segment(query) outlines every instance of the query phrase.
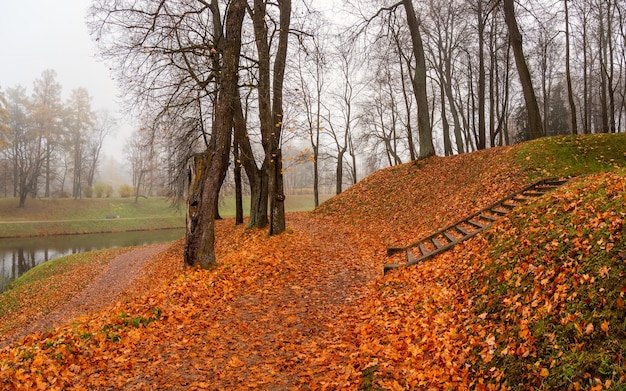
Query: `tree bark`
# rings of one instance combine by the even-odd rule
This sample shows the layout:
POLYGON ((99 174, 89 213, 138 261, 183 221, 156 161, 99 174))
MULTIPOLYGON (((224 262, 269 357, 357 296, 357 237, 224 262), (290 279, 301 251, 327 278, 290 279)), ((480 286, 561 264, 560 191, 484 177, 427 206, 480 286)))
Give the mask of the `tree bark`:
POLYGON ((291 0, 279 0, 278 4, 280 15, 278 44, 273 66, 273 74, 271 84, 270 49, 268 41, 268 31, 266 23, 266 2, 262 0, 255 0, 252 16, 258 55, 259 77, 258 85, 259 107, 259 112, 265 157, 263 167, 268 179, 267 185, 270 208, 270 222, 269 235, 281 234, 286 228, 285 220, 283 178, 280 144, 283 122, 283 87, 288 45, 291 11, 291 0))
POLYGON ((485 24, 482 7, 482 0, 478 0, 478 57, 479 59, 478 74, 478 129, 477 150, 486 149, 486 136, 485 113, 486 80, 486 74, 484 56, 484 36, 485 24))
POLYGON ((544 133, 539 109, 535 93, 533 88, 531 76, 524 56, 522 45, 522 37, 517 24, 514 7, 514 0, 504 0, 504 7, 505 21, 508 28, 510 41, 513 51, 522 89, 528 116, 530 133, 530 139, 540 138, 544 133))
POLYGON ((418 125, 419 143, 420 149, 418 158, 424 158, 435 155, 430 118, 426 81, 426 73, 425 56, 422 39, 419 30, 419 22, 416 16, 412 2, 412 0, 402 0, 407 16, 407 21, 410 32, 414 54, 416 61, 416 66, 413 80, 414 92, 416 99, 418 110, 418 125))
POLYGON ((572 80, 570 66, 570 61, 571 57, 570 52, 570 44, 569 21, 569 11, 568 2, 571 0, 564 0, 565 14, 565 19, 566 59, 566 78, 568 94, 568 99, 570 111, 570 121, 571 131, 575 136, 578 132, 577 119, 576 109, 572 85, 572 80))
POLYGON ((202 268, 209 268, 216 262, 214 246, 215 236, 215 216, 220 188, 225 177, 230 153, 231 139, 231 131, 233 127, 233 103, 237 95, 239 61, 241 49, 241 33, 246 4, 246 0, 233 0, 227 11, 223 53, 222 78, 217 101, 216 114, 210 146, 206 152, 196 156, 191 177, 187 216, 187 231, 184 252, 184 262, 186 266, 198 266, 202 268))
POLYGON ((235 225, 243 224, 243 205, 242 184, 241 161, 240 162, 239 146, 236 141, 233 146, 233 150, 234 166, 233 171, 235 186, 235 225))

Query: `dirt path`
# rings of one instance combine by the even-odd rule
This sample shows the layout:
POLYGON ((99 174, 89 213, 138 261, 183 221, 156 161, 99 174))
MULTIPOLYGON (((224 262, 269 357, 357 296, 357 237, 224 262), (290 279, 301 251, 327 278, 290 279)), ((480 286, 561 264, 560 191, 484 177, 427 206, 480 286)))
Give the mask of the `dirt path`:
POLYGON ((120 293, 139 275, 144 264, 154 256, 168 248, 171 244, 161 244, 134 249, 124 253, 111 260, 98 277, 69 302, 32 323, 20 332, 5 340, 0 343, 0 348, 8 345, 31 333, 43 332, 68 322, 72 319, 81 315, 99 310, 119 297, 120 293))

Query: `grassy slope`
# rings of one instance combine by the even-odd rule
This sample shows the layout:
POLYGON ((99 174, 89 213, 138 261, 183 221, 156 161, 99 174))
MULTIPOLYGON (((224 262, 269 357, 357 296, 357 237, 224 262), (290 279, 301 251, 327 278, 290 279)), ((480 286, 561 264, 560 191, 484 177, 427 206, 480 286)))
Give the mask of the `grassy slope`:
MULTIPOLYGON (((363 364, 370 363, 373 369, 363 381, 372 389, 427 386, 461 388, 469 384, 479 389, 490 383, 514 389, 624 389, 626 385, 626 365, 622 354, 626 349, 626 320, 624 306, 626 291, 626 231, 623 224, 626 214, 626 134, 543 139, 524 144, 504 153, 518 168, 504 168, 507 183, 531 182, 539 178, 578 175, 584 176, 546 198, 514 212, 488 232, 431 261, 403 271, 394 272, 379 283, 371 301, 378 306, 377 315, 362 327, 363 364), (427 323, 422 328, 425 319, 434 319, 436 324, 427 323), (417 341, 406 346, 412 335, 417 341), (428 371, 437 375, 428 378, 428 371)), ((469 202, 465 197, 442 193, 436 186, 433 196, 443 195, 438 202, 420 202, 420 190, 429 186, 427 182, 412 188, 413 198, 399 184, 412 183, 432 174, 427 165, 413 176, 403 179, 395 175, 375 175, 353 192, 360 194, 374 194, 382 189, 399 189, 382 206, 385 212, 362 210, 348 217, 374 219, 400 212, 399 204, 411 212, 400 219, 419 216, 412 224, 439 218, 448 207, 469 202)), ((466 183, 464 178, 497 151, 487 151, 485 157, 475 153, 467 159, 472 168, 457 175, 449 173, 445 163, 438 165, 451 190, 471 195, 479 182, 466 183)), ((430 232, 468 214, 471 208, 461 206, 467 211, 426 225, 430 232)), ((340 214, 343 207, 334 210, 336 204, 350 204, 350 200, 332 199, 324 211, 340 214)), ((477 204, 495 201, 499 196, 483 195, 477 204)), ((401 232, 406 221, 391 227, 401 232)), ((363 202, 369 206, 378 204, 375 197, 373 202, 363 202)), ((418 230, 415 240, 427 231, 418 230)), ((494 175, 493 165, 485 175, 494 175)), ((395 174, 407 167, 391 169, 395 174)))
POLYGON ((362 229, 378 230, 390 246, 406 244, 477 210, 526 183, 545 177, 584 176, 548 198, 517 211, 484 236, 412 270, 392 274, 381 281, 372 299, 378 306, 378 315, 361 328, 369 336, 361 341, 362 346, 369 346, 361 364, 376 364, 363 383, 389 388, 433 385, 422 378, 407 375, 420 367, 405 345, 405 367, 398 364, 399 346, 406 344, 403 336, 430 335, 441 342, 438 348, 416 342, 413 352, 438 350, 439 356, 426 355, 424 371, 453 365, 441 335, 471 341, 472 349, 455 351, 461 359, 455 365, 472 369, 453 378, 447 370, 434 377, 454 388, 473 382, 505 384, 514 389, 555 389, 600 387, 623 389, 626 383, 626 365, 621 353, 626 350, 626 320, 623 307, 626 291, 624 283, 626 243, 623 221, 626 215, 626 134, 542 139, 508 149, 498 149, 449 158, 437 158, 383 170, 364 180, 348 192, 325 203, 315 212, 338 219, 346 219, 362 229), (435 334, 430 324, 419 332, 422 319, 438 319, 442 326, 435 334), (405 325, 392 330, 378 326, 395 322, 405 325), (424 280, 437 282, 435 287, 424 287, 424 280), (617 172, 614 176, 598 173, 617 172), (463 323, 466 330, 456 328, 463 323))
MULTIPOLYGON (((310 218, 350 225, 376 246, 404 244, 483 207, 539 177, 615 171, 619 174, 599 174, 579 179, 541 201, 514 212, 485 235, 480 235, 449 252, 409 269, 395 271, 366 287, 368 294, 353 308, 355 319, 360 319, 354 339, 347 338, 343 346, 360 372, 363 389, 474 387, 478 389, 488 382, 518 389, 543 388, 623 389, 625 381, 623 356, 626 324, 624 317, 624 229, 622 221, 626 215, 626 187, 624 177, 626 138, 622 135, 545 139, 510 148, 501 148, 448 158, 437 158, 383 170, 322 205, 310 218)), ((36 349, 37 339, 29 339, 22 348, 6 351, 0 356, 1 369, 13 371, 17 378, 46 380, 36 368, 49 372, 44 359, 46 352, 36 349)), ((177 277, 165 291, 148 291, 137 308, 150 308, 146 303, 162 303, 167 292, 176 292, 175 300, 198 301, 186 285, 203 276, 177 277)), ((127 325, 115 323, 116 315, 98 315, 116 324, 123 343, 137 333, 127 325)), ((243 233, 226 229, 224 243, 241 241, 243 233)), ((98 349, 117 349, 99 339, 104 330, 88 336, 97 340, 98 349)), ((236 245, 221 256, 236 260, 241 249, 236 245)), ((48 341, 79 338, 68 328, 66 337, 52 335, 48 341)), ((99 322, 89 320, 78 328, 91 328, 99 322)), ((71 342, 82 351, 89 348, 85 342, 71 342)), ((52 346, 52 354, 70 342, 52 346)), ((245 267, 251 269, 264 262, 256 262, 245 267)), ((147 327, 142 335, 152 333, 147 327)), ((206 290, 210 296, 216 288, 206 290)))

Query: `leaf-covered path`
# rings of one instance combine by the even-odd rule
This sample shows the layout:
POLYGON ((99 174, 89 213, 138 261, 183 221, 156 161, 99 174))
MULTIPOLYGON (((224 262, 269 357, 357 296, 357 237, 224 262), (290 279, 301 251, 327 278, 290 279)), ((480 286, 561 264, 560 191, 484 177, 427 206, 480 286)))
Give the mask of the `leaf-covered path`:
POLYGON ((358 234, 347 228, 335 227, 331 230, 321 222, 299 215, 290 215, 289 224, 293 231, 277 238, 265 238, 263 233, 254 233, 255 241, 265 242, 262 247, 248 244, 238 255, 250 258, 248 265, 233 272, 236 281, 243 281, 242 285, 226 287, 215 305, 196 313, 188 311, 178 326, 159 341, 146 340, 137 345, 138 350, 154 350, 161 359, 141 362, 132 369, 137 375, 124 386, 135 389, 148 389, 155 384, 164 384, 171 389, 203 388, 218 389, 318 389, 323 387, 321 380, 330 378, 344 382, 345 386, 359 381, 345 354, 345 340, 353 339, 357 320, 352 318, 357 312, 352 309, 358 305, 363 288, 381 272, 379 265, 380 249, 373 250, 363 244, 358 234))

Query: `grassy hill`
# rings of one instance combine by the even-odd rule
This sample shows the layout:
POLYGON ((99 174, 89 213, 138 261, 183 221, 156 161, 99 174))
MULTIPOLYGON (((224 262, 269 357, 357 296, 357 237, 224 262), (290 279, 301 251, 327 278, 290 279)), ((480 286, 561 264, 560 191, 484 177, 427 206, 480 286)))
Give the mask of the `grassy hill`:
POLYGON ((172 389, 285 388, 387 390, 416 389, 548 389, 623 390, 626 386, 626 310, 626 227, 626 134, 547 138, 515 146, 444 158, 438 157, 381 170, 309 213, 289 215, 287 234, 269 238, 262 232, 235 228, 227 221, 218 225, 218 253, 221 264, 211 271, 180 271, 182 243, 152 262, 134 293, 98 314, 90 314, 71 324, 0 351, 0 370, 8 376, 2 385, 8 389, 18 388, 17 384, 64 388, 124 387, 138 389, 165 387, 172 389), (382 275, 383 264, 401 262, 385 256, 386 247, 407 244, 474 212, 539 178, 577 175, 576 179, 546 196, 514 211, 487 231, 426 262, 382 275), (259 312, 246 312, 248 304, 259 312))

